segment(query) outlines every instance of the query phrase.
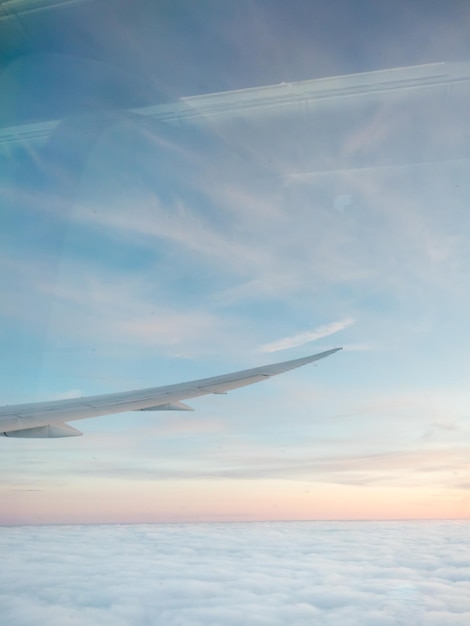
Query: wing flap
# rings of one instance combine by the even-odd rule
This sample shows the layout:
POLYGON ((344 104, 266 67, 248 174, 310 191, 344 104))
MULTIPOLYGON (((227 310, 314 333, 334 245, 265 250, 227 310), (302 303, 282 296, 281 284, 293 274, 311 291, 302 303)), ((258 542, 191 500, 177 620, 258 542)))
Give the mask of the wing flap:
POLYGON ((60 424, 46 425, 37 427, 27 428, 19 430, 13 430, 2 433, 3 436, 21 438, 58 438, 76 436, 80 436, 84 433, 65 423, 60 424))
POLYGON ((146 407, 138 410, 141 411, 194 411, 193 407, 190 406, 182 402, 170 402, 172 403, 167 403, 155 406, 146 407))

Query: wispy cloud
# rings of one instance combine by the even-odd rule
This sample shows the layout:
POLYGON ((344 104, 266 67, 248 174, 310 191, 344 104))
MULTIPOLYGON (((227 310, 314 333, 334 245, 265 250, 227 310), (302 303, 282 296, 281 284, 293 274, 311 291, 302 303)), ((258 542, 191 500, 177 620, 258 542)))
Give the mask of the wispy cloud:
POLYGON ((350 317, 300 333, 280 339, 262 346, 260 351, 270 353, 300 346, 315 340, 329 336, 338 332, 350 326, 355 323, 354 319, 350 317))

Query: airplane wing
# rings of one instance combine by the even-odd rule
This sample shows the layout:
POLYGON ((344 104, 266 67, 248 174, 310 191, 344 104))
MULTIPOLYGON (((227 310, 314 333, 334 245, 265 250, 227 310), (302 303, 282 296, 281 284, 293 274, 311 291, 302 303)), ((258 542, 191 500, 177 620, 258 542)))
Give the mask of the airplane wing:
POLYGON ((318 354, 214 377, 160 387, 69 399, 0 407, 0 435, 12 437, 39 438, 74 436, 83 434, 64 422, 129 411, 170 410, 193 410, 181 401, 209 394, 224 394, 231 390, 265 380, 271 377, 329 356, 342 348, 336 348, 318 354))

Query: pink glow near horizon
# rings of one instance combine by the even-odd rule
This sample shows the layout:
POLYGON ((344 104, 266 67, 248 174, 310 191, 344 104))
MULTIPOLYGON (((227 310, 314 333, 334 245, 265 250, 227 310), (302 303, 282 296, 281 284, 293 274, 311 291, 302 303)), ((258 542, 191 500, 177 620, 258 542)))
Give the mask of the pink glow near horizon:
POLYGON ((110 523, 290 520, 343 520, 360 519, 364 520, 407 519, 470 519, 470 502, 458 489, 438 490, 429 488, 369 487, 294 481, 259 480, 255 481, 180 481, 145 482, 112 484, 104 485, 104 481, 97 481, 93 487, 76 485, 69 491, 66 487, 27 491, 7 492, 3 494, 3 511, 0 515, 0 524, 110 523))

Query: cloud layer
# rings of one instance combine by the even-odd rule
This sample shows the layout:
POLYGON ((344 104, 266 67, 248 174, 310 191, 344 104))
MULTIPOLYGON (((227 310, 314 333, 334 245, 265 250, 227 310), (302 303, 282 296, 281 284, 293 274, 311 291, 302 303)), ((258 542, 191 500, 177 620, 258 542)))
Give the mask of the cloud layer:
POLYGON ((0 576, 0 601, 4 623, 10 626, 32 626, 39 623, 51 626, 240 626, 401 626, 467 626, 470 613, 470 572, 467 555, 462 551, 468 540, 468 525, 462 522, 298 523, 285 523, 46 527, 3 528, 0 539, 3 560, 0 576))

